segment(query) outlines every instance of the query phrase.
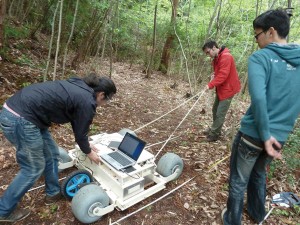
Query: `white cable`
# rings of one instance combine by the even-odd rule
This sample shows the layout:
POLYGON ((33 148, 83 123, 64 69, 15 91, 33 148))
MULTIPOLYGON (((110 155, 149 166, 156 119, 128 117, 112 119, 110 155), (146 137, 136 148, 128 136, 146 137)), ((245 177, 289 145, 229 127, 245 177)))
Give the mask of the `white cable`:
MULTIPOLYGON (((27 191, 30 192, 37 189, 41 188, 45 186, 45 184, 37 187, 33 188, 32 188, 29 190, 27 191)), ((59 179, 59 181, 66 179, 66 177, 62 177, 64 178, 59 179)))
POLYGON ((171 134, 167 140, 165 142, 161 148, 155 156, 156 159, 157 157, 163 149, 168 142, 172 137, 175 132, 181 125, 186 118, 188 116, 192 109, 193 109, 200 99, 205 92, 206 90, 204 89, 198 98, 190 109, 187 113, 182 120, 171 134))
POLYGON ((179 108, 183 105, 187 103, 192 100, 192 99, 198 95, 199 95, 200 92, 195 95, 191 97, 187 100, 182 103, 175 108, 159 117, 140 127, 133 131, 136 132, 145 127, 153 123, 167 115, 172 112, 179 108))
POLYGON ((191 178, 182 184, 178 186, 174 189, 162 196, 146 205, 131 213, 127 215, 112 223, 111 225, 117 224, 121 221, 133 215, 147 207, 157 202, 170 194, 174 192, 189 182, 195 178, 195 176, 191 178))
POLYGON ((260 225, 262 225, 264 221, 268 218, 272 211, 273 211, 274 207, 273 206, 264 218, 259 224, 260 225))
MULTIPOLYGON (((165 142, 166 140, 158 142, 151 144, 148 145, 144 148, 147 149, 153 146, 158 145, 165 142)), ((171 140, 175 139, 181 136, 179 134, 178 136, 172 137, 171 140)))

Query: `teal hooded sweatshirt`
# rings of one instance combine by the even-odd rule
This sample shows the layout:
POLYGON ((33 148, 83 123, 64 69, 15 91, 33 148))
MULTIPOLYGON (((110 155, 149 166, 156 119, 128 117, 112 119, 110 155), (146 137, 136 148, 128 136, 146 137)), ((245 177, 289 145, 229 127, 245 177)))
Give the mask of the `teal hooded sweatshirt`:
POLYGON ((251 104, 241 121, 241 126, 240 131, 245 134, 263 141, 268 140, 271 136, 284 143, 287 139, 289 134, 293 129, 295 122, 299 115, 300 111, 300 46, 295 44, 290 44, 282 45, 271 43, 264 48, 257 51, 250 56, 248 62, 248 85, 251 98, 251 104))

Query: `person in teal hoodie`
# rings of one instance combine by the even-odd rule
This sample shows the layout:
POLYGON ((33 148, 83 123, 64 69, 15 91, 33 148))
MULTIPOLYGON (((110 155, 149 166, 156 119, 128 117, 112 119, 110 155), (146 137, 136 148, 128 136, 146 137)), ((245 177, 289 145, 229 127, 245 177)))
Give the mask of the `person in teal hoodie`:
POLYGON ((255 52, 249 57, 248 64, 248 71, 249 91, 251 98, 251 104, 241 121, 240 128, 233 143, 230 162, 229 194, 227 202, 227 207, 222 212, 222 220, 225 225, 241 225, 244 194, 247 189, 247 212, 251 218, 258 223, 262 221, 265 216, 266 180, 266 167, 270 164, 273 159, 281 159, 282 155, 281 150, 288 137, 289 133, 293 130, 294 124, 300 113, 300 101, 296 101, 300 95, 300 46, 295 44, 288 44, 286 38, 289 32, 289 17, 285 10, 279 9, 267 11, 260 15, 253 21, 253 25, 256 41, 261 49, 255 52))

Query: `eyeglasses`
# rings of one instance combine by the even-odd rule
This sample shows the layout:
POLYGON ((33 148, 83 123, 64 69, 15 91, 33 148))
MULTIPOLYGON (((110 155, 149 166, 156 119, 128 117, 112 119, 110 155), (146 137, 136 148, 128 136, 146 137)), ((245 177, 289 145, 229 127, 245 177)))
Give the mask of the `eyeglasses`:
POLYGON ((112 96, 106 95, 105 96, 105 100, 108 102, 112 100, 112 96))
POLYGON ((261 31, 261 32, 255 35, 254 38, 257 40, 260 34, 264 33, 266 31, 261 31))

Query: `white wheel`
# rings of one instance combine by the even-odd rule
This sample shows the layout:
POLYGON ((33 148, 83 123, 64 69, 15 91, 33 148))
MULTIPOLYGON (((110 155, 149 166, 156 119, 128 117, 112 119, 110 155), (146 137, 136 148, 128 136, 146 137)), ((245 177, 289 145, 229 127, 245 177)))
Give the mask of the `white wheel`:
MULTIPOLYGON (((59 152, 58 161, 58 162, 63 163, 64 163, 72 161, 72 159, 68 154, 68 152, 64 149, 60 147, 58 147, 59 152)), ((58 169, 58 173, 59 172, 63 171, 63 169, 58 169)))
POLYGON ((164 177, 167 177, 173 174, 177 169, 178 173, 177 176, 173 179, 177 179, 181 174, 183 170, 183 160, 177 155, 173 153, 167 153, 161 157, 157 164, 157 166, 156 171, 164 177))
POLYGON ((103 208, 108 206, 109 204, 109 198, 105 191, 99 186, 95 184, 90 184, 81 188, 72 199, 72 206, 71 204, 73 214, 80 222, 85 223, 92 223, 100 219, 101 217, 102 216, 97 216, 93 214, 93 210, 96 208, 103 208))

